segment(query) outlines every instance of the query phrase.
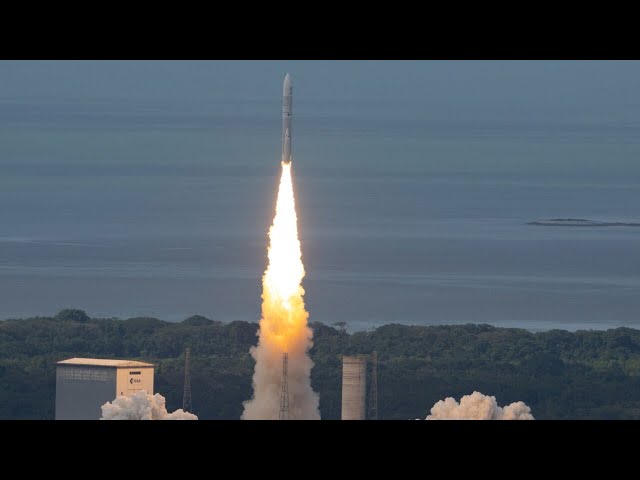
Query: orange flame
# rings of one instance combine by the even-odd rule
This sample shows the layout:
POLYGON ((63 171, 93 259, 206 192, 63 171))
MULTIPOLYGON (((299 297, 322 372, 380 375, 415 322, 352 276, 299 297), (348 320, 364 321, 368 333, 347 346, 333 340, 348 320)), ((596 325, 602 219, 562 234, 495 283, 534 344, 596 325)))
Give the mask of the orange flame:
POLYGON ((262 319, 260 323, 261 343, 276 344, 282 352, 287 352, 307 337, 307 324, 308 314, 305 309, 303 300, 304 290, 301 285, 305 273, 302 259, 300 242, 298 237, 297 220, 291 173, 291 163, 282 163, 282 173, 277 200, 275 217, 269 232, 268 266, 263 277, 262 312, 262 319))

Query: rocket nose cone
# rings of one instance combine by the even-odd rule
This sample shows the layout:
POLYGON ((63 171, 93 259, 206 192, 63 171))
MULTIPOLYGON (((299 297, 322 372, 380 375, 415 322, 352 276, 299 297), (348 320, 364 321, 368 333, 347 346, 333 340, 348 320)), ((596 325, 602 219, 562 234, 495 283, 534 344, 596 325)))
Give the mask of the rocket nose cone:
POLYGON ((291 93, 290 94, 292 87, 292 81, 291 74, 287 73, 284 80, 283 87, 283 95, 290 95, 291 93))

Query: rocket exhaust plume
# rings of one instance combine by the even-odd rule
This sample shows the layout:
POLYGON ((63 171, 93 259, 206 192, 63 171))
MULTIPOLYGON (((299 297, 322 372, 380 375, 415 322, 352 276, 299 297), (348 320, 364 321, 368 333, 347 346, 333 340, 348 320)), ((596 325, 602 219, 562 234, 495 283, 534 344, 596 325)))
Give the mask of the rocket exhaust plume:
POLYGON ((263 277, 262 316, 260 322, 258 346, 251 348, 251 354, 256 362, 253 380, 253 398, 245 403, 241 419, 320 419, 318 395, 311 389, 310 374, 313 364, 307 353, 312 346, 312 331, 307 324, 308 314, 304 307, 302 281, 305 274, 298 235, 291 167, 292 98, 293 88, 291 76, 287 74, 283 83, 282 138, 282 171, 276 205, 275 217, 269 232, 268 265, 263 277))
POLYGON ((305 274, 297 228, 297 221, 291 172, 291 162, 283 162, 274 220, 269 232, 268 265, 263 277, 262 316, 260 322, 258 346, 251 348, 251 354, 256 362, 253 379, 254 397, 245 403, 241 419, 278 419, 280 415, 283 354, 288 353, 288 419, 320 419, 318 407, 320 397, 311 389, 310 374, 313 364, 307 352, 312 346, 312 332, 307 323, 308 315, 303 302, 304 290, 301 283, 305 274))
POLYGON ((459 404, 455 399, 451 397, 438 401, 431 409, 431 414, 426 417, 426 420, 534 420, 531 410, 526 404, 520 401, 516 402, 504 407, 498 406, 495 396, 486 396, 479 392, 475 391, 470 395, 463 396, 459 404))

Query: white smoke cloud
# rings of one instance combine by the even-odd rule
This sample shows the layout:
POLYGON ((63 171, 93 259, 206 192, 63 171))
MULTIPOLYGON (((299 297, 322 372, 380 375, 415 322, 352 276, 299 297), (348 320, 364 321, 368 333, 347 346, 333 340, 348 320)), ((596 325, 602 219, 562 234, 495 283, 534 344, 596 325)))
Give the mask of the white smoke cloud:
MULTIPOLYGON (((251 347, 250 353, 256 360, 253 382, 254 392, 252 400, 244 402, 244 410, 241 419, 246 420, 278 420, 280 408, 282 369, 282 352, 276 347, 265 342, 256 347, 251 347)), ((308 356, 307 351, 312 342, 312 331, 307 326, 304 331, 306 336, 301 339, 300 343, 292 344, 288 350, 289 359, 288 366, 289 419, 319 420, 319 396, 312 390, 310 382, 310 373, 314 363, 308 356)))
POLYGON ((179 409, 172 413, 168 413, 165 404, 165 398, 161 395, 157 393, 154 395, 149 394, 145 391, 141 391, 131 396, 119 396, 112 402, 108 402, 101 406, 102 416, 101 420, 198 420, 197 416, 179 409))
POLYGON ((426 417, 426 420, 534 420, 530 407, 521 401, 513 403, 507 406, 503 407, 498 406, 495 396, 487 396, 475 390, 471 395, 467 395, 462 397, 459 404, 455 399, 451 397, 438 401, 431 409, 431 414, 426 417))

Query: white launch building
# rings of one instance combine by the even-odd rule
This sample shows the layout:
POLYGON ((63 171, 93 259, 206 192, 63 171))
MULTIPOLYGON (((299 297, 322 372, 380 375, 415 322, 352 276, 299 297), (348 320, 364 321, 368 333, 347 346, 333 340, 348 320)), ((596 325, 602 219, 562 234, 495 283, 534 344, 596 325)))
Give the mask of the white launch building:
POLYGON ((101 406, 105 403, 113 400, 118 396, 129 396, 143 390, 153 395, 154 381, 154 364, 136 361, 84 358, 73 358, 57 362, 56 367, 56 397, 55 420, 97 420, 101 418, 101 406))

